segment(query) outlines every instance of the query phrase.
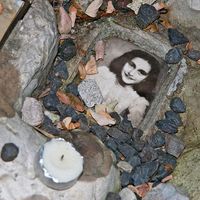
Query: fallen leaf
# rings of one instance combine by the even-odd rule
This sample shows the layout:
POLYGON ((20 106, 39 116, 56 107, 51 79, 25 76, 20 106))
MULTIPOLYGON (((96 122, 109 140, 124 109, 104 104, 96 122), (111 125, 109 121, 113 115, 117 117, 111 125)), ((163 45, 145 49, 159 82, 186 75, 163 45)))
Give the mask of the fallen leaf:
POLYGON ((99 9, 103 2, 103 0, 94 0, 94 2, 93 0, 87 8, 85 12, 85 14, 89 15, 87 16, 93 17, 93 18, 97 16, 97 13, 99 9))
POLYGON ((168 176, 161 180, 162 183, 164 183, 170 180, 172 180, 173 176, 171 175, 168 176))
POLYGON ((84 66, 82 63, 80 63, 78 68, 79 74, 80 79, 84 80, 85 79, 87 74, 84 66))
POLYGON ((60 34, 67 34, 71 31, 72 25, 72 21, 70 17, 63 7, 61 7, 63 6, 59 7, 58 20, 58 30, 60 34))
POLYGON ((186 46, 186 50, 189 51, 187 50, 192 50, 193 46, 192 47, 192 42, 191 41, 187 43, 186 46))
POLYGON ((96 61, 97 60, 105 58, 104 57, 105 49, 105 45, 104 41, 101 40, 99 41, 95 44, 96 61))
POLYGON ((87 76, 88 75, 96 74, 97 72, 97 66, 95 58, 92 54, 90 57, 90 60, 86 63, 85 68, 87 76))
POLYGON ((197 64, 200 64, 200 58, 197 62, 197 64))
POLYGON ((159 32, 159 29, 156 23, 154 23, 150 24, 146 29, 145 27, 144 31, 149 31, 153 33, 155 32, 159 32))
POLYGON ((173 27, 169 21, 169 20, 165 18, 166 19, 160 18, 159 22, 166 28, 168 29, 169 28, 173 28, 173 27))
POLYGON ((121 153, 120 156, 120 160, 124 161, 125 159, 125 155, 124 157, 121 153))
POLYGON ((42 98, 48 95, 50 91, 50 88, 47 88, 43 91, 42 92, 38 97, 38 99, 42 98))
POLYGON ((70 6, 69 10, 70 16, 72 23, 72 27, 76 26, 75 25, 76 18, 77 14, 77 8, 73 6, 70 6))
POLYGON ((109 0, 107 6, 106 13, 110 13, 109 14, 114 12, 115 10, 115 9, 111 0, 109 0))
POLYGON ((104 112, 98 113, 95 112, 90 109, 88 111, 95 120, 100 126, 110 125, 114 125, 116 123, 115 119, 114 119, 108 114, 104 112))
POLYGON ((0 15, 3 13, 4 7, 2 3, 0 3, 0 15))
POLYGON ((167 9, 168 7, 165 3, 161 2, 156 2, 158 3, 153 4, 154 8, 159 11, 160 10, 164 8, 167 9))
POLYGON ((61 91, 58 90, 56 93, 57 96, 61 102, 65 104, 70 105, 76 110, 80 112, 82 112, 86 109, 84 109, 84 105, 82 101, 77 97, 74 95, 70 93, 65 93, 61 91))
POLYGON ((71 130, 75 129, 80 127, 80 123, 78 122, 72 123, 71 120, 72 122, 72 118, 71 117, 67 117, 63 119, 62 124, 64 129, 71 130))
POLYGON ((144 197, 145 197, 148 192, 152 189, 152 185, 154 184, 150 183, 145 183, 137 186, 129 185, 128 186, 129 190, 130 189, 139 196, 143 198, 144 197))

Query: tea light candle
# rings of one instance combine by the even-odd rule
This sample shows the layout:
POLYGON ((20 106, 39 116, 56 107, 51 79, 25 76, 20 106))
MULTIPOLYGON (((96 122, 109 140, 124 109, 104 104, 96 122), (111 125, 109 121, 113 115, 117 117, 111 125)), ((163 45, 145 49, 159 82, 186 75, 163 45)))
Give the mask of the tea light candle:
POLYGON ((40 176, 41 176, 41 172, 43 172, 41 179, 46 185, 52 188, 57 189, 67 189, 72 184, 66 184, 76 181, 81 174, 83 170, 83 158, 80 154, 80 153, 75 150, 71 143, 67 142, 64 139, 60 138, 56 138, 58 139, 53 139, 43 145, 39 152, 39 160, 40 176), (58 184, 57 186, 55 185, 58 184))

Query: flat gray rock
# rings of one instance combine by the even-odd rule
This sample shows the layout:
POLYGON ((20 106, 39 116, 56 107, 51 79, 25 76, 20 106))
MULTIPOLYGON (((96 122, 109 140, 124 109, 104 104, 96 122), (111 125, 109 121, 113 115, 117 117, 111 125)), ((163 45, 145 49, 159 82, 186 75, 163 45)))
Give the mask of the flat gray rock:
POLYGON ((95 106, 97 104, 101 104, 103 101, 103 97, 99 88, 95 80, 89 79, 85 80, 83 80, 78 86, 78 90, 80 95, 82 99, 86 105, 86 106, 91 107, 95 106))

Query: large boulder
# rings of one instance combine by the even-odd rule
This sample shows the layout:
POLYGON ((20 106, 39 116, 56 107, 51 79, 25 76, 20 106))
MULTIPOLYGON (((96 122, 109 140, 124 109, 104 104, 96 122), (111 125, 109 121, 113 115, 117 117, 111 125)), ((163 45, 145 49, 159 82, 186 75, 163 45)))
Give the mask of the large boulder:
POLYGON ((20 79, 20 86, 21 88, 19 98, 16 102, 15 106, 18 112, 21 108, 24 97, 28 96, 38 87, 42 84, 56 55, 57 51, 58 41, 58 37, 56 21, 55 16, 53 9, 48 0, 35 0, 30 8, 24 17, 16 26, 6 42, 3 48, 4 51, 13 56, 11 61, 15 68, 19 71, 20 79))
POLYGON ((104 200, 108 192, 113 191, 117 191, 119 188, 119 171, 114 167, 112 154, 96 137, 91 134, 87 133, 82 134, 74 133, 72 139, 73 143, 83 156, 85 164, 83 174, 75 185, 67 190, 59 191, 49 188, 40 181, 35 172, 34 168, 36 155, 41 145, 45 143, 46 139, 26 124, 17 115, 13 118, 0 118, 0 128, 1 134, 0 147, 0 151, 2 151, 2 147, 7 143, 14 143, 18 148, 19 152, 17 156, 13 161, 7 162, 3 161, 0 157, 0 199, 17 200, 24 200, 45 199, 43 200, 61 199, 76 200, 74 199, 89 200, 104 200))

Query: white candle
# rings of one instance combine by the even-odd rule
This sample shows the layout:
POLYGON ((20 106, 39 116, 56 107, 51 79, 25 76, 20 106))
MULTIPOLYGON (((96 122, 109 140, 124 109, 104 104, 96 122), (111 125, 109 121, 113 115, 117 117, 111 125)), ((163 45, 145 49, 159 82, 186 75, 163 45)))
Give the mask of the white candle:
POLYGON ((43 171, 44 175, 44 177, 51 179, 54 183, 67 183, 71 181, 75 180, 79 177, 83 170, 83 158, 80 154, 80 153, 75 150, 71 143, 65 141, 64 139, 59 138, 57 139, 53 139, 48 142, 44 144, 42 150, 40 150, 39 163, 39 164, 43 171))

